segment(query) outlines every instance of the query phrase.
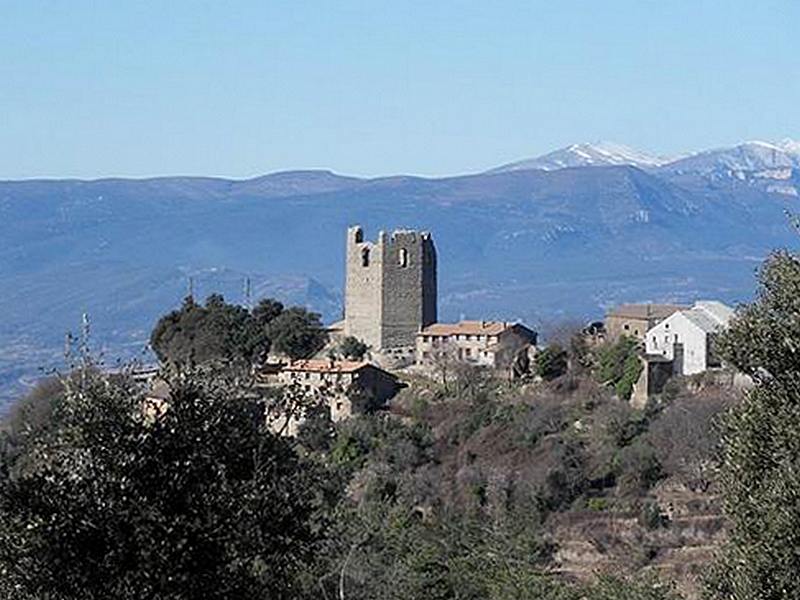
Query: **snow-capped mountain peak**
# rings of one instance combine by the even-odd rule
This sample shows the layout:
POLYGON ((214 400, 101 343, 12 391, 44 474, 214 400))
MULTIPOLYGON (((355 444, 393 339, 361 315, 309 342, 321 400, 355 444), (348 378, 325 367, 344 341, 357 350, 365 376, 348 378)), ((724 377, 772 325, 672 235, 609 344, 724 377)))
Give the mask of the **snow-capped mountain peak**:
POLYGON ((549 171, 572 167, 625 165, 629 165, 645 168, 655 167, 667 163, 668 159, 637 150, 621 144, 605 141, 591 143, 577 143, 531 159, 526 159, 507 164, 491 170, 491 172, 503 172, 523 170, 540 170, 549 171))
POLYGON ((793 154, 800 156, 800 141, 793 140, 789 138, 784 138, 778 145, 782 150, 788 153, 793 154))
POLYGON ((743 174, 757 174, 789 169, 800 167, 800 155, 797 151, 799 145, 789 139, 779 144, 761 141, 748 141, 732 147, 720 148, 697 153, 665 165, 666 169, 673 172, 704 174, 726 174, 742 178, 743 174))

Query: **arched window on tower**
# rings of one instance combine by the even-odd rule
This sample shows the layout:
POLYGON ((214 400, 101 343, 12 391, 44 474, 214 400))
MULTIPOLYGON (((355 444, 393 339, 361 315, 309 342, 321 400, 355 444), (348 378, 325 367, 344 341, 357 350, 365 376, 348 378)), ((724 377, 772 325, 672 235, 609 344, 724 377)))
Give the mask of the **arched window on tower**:
POLYGON ((408 250, 405 248, 400 248, 398 255, 398 263, 400 267, 408 267, 408 250))
POLYGON ((362 267, 367 267, 369 266, 370 258, 370 250, 367 248, 363 248, 365 249, 362 249, 361 257, 362 261, 362 267))

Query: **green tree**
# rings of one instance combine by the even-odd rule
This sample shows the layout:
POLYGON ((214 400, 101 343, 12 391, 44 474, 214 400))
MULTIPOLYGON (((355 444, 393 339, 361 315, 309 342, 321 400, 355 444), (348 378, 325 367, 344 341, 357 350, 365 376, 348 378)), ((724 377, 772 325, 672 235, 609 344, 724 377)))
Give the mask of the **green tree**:
POLYGON ((600 383, 613 386, 618 396, 624 400, 628 400, 632 392, 633 386, 641 374, 642 365, 638 355, 639 349, 639 343, 634 339, 623 335, 615 342, 606 344, 596 350, 597 360, 595 376, 600 383))
POLYGON ((171 398, 147 411, 147 399, 131 381, 90 373, 67 386, 63 401, 54 408, 54 426, 28 438, 15 455, 0 454, 0 596, 13 600, 46 598, 96 600, 111 598, 230 599, 297 597, 298 576, 311 559, 326 527, 319 514, 319 498, 326 479, 319 467, 299 457, 287 441, 268 432, 264 422, 264 405, 230 376, 198 371, 169 379, 171 398))
POLYGON ((264 298, 253 308, 252 315, 260 327, 265 328, 277 317, 284 311, 284 305, 280 302, 271 298, 264 298))
POLYGON ((536 370, 537 375, 546 380, 552 380, 566 373, 568 366, 568 353, 559 344, 551 344, 544 349, 537 353, 535 360, 536 370))
POLYGON ((759 272, 760 288, 756 302, 742 309, 720 341, 720 351, 725 360, 754 377, 756 386, 739 405, 732 407, 725 420, 722 436, 720 483, 730 527, 725 551, 709 584, 710 595, 720 598, 745 599, 800 598, 800 555, 797 551, 800 545, 800 376, 800 260, 796 255, 780 252, 770 257, 759 272))
POLYGON ((633 389, 641 374, 643 369, 643 365, 637 351, 633 351, 626 356, 622 369, 622 375, 614 386, 617 396, 621 399, 626 401, 630 399, 633 389))
POLYGON ((266 329, 243 307, 226 303, 221 295, 213 294, 207 300, 205 306, 198 304, 190 297, 185 300, 181 308, 166 315, 159 320, 151 335, 151 346, 161 362, 177 365, 191 365, 202 364, 211 360, 253 363, 258 360, 269 351, 270 344, 266 329))
POLYGON ((308 358, 323 348, 327 340, 327 333, 321 322, 319 314, 311 312, 301 307, 293 307, 284 311, 270 322, 268 329, 268 334, 271 340, 275 351, 285 354, 293 359, 308 358))
POLYGON ((356 360, 362 360, 368 350, 368 346, 364 342, 353 336, 347 336, 342 341, 340 345, 340 351, 344 357, 356 360))
POLYGON ((40 382, 23 397, 13 404, 0 423, 0 454, 10 459, 24 453, 24 449, 29 440, 43 435, 55 425, 53 415, 56 410, 58 403, 62 401, 64 394, 64 385, 57 377, 48 377, 40 382))

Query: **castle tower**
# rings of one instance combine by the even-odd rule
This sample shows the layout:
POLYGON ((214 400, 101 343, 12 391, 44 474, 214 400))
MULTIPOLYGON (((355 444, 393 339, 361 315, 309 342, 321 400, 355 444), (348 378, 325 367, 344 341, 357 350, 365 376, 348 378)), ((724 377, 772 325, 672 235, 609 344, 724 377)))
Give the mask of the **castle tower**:
POLYGON ((365 242, 362 227, 348 227, 347 238, 345 305, 345 334, 357 337, 376 350, 414 346, 416 333, 422 328, 437 321, 437 293, 436 252, 430 233, 401 230, 388 235, 381 231, 376 242, 365 242))

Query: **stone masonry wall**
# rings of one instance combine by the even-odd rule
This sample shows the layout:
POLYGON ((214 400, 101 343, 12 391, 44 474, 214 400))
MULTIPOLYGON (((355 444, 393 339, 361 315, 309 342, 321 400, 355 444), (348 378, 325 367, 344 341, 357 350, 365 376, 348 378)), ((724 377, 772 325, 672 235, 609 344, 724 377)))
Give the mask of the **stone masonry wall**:
POLYGON ((345 295, 345 335, 356 337, 375 349, 380 348, 382 342, 381 331, 383 274, 382 270, 383 258, 383 240, 380 236, 377 243, 365 242, 363 238, 363 230, 359 227, 349 227, 347 234, 346 276, 345 295))
POLYGON ((345 303, 345 334, 357 337, 377 351, 405 346, 414 348, 416 334, 420 328, 435 322, 437 317, 436 298, 436 253, 430 234, 411 231, 397 231, 389 236, 381 231, 376 243, 365 242, 361 227, 350 227, 347 236, 347 249, 345 303))
POLYGON ((436 322, 436 258, 434 246, 429 234, 403 231, 393 233, 384 246, 383 283, 382 348, 389 348, 415 345, 416 333, 423 327, 436 322))

